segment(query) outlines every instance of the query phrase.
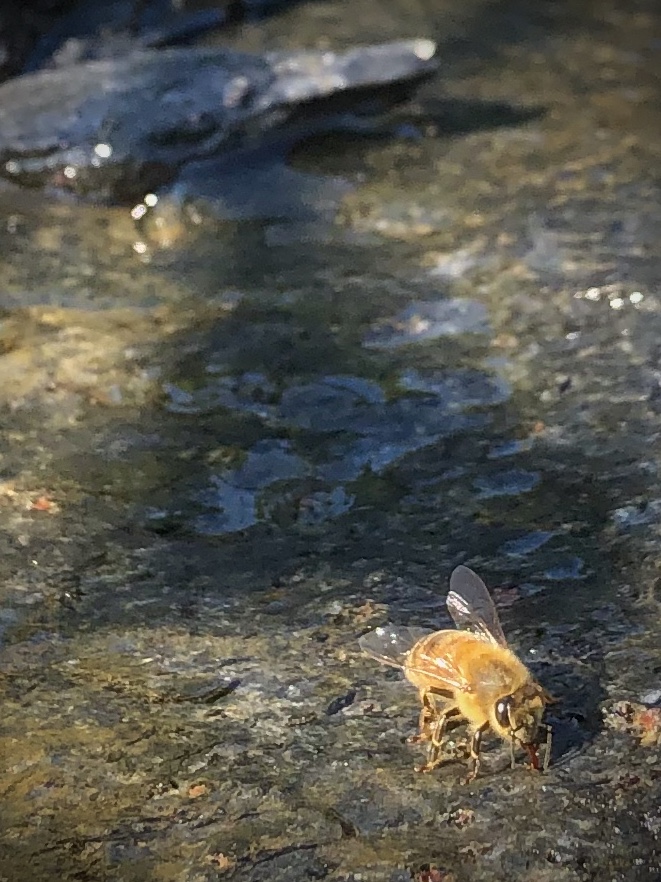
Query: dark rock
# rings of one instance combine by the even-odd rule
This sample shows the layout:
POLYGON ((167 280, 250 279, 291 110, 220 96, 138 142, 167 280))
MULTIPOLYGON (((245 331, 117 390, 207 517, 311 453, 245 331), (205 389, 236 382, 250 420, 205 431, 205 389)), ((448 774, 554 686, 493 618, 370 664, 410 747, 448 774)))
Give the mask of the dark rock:
POLYGON ((11 180, 29 186, 46 186, 107 200, 135 198, 171 180, 185 162, 259 142, 266 132, 287 128, 290 136, 307 135, 317 122, 346 109, 372 109, 375 96, 402 97, 394 85, 402 85, 405 91, 435 69, 433 42, 424 39, 355 48, 343 53, 318 52, 270 53, 262 57, 226 50, 188 48, 139 51, 120 59, 87 62, 22 76, 0 87, 0 171, 11 180))

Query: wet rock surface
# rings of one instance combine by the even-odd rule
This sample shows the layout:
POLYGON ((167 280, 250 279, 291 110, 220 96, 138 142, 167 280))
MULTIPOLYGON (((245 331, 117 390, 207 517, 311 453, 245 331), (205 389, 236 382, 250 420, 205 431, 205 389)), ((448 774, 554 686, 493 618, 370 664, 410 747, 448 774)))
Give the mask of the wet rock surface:
POLYGON ((225 223, 193 211, 154 237, 124 209, 48 202, 41 194, 9 189, 0 192, 0 408, 0 689, 2 693, 0 875, 11 880, 326 880, 400 882, 654 880, 661 874, 659 535, 661 493, 659 383, 661 201, 657 62, 661 24, 654 4, 584 4, 380 3, 360 0, 348 17, 343 3, 294 4, 233 34, 236 50, 295 49, 326 36, 339 46, 370 26, 370 40, 444 34, 445 76, 426 85, 393 139, 326 136, 293 155, 292 168, 309 175, 349 174, 354 185, 331 226, 293 220, 225 223), (552 765, 545 776, 509 766, 508 747, 487 739, 482 776, 464 787, 466 732, 451 730, 447 764, 425 777, 412 771, 423 749, 404 742, 418 722, 415 690, 358 653, 357 639, 378 624, 448 627, 443 602, 449 572, 466 562, 489 582, 510 642, 557 701, 547 713, 554 732, 552 765), (545 109, 523 122, 449 131, 439 125, 443 98, 545 109))

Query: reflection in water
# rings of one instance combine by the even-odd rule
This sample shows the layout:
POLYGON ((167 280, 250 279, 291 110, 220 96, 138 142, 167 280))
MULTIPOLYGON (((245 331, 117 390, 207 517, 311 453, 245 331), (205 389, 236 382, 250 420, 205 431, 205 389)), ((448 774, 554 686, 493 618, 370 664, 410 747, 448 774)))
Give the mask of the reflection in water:
POLYGON ((488 406, 503 403, 511 397, 511 387, 506 381, 499 377, 472 370, 465 370, 425 373, 413 369, 404 371, 400 379, 401 386, 409 390, 436 394, 447 409, 463 409, 473 406, 488 406))
POLYGON ((481 476, 475 479, 474 484, 479 491, 482 498, 516 495, 533 490, 538 484, 541 477, 539 473, 518 469, 513 469, 486 476, 481 476))
MULTIPOLYGON (((241 334, 251 334, 249 325, 223 347, 224 363, 208 362, 203 383, 193 391, 166 384, 167 409, 174 413, 197 414, 227 411, 259 418, 264 437, 246 452, 246 461, 238 468, 227 468, 212 475, 212 486, 199 496, 205 512, 195 522, 204 533, 234 533, 276 516, 283 504, 293 509, 297 524, 315 523, 347 513, 358 499, 351 485, 365 475, 381 476, 408 455, 432 447, 442 439, 479 432, 492 421, 491 409, 505 403, 511 397, 511 385, 496 373, 476 368, 413 368, 418 359, 415 348, 404 357, 411 362, 396 373, 388 392, 376 381, 352 374, 331 374, 304 382, 281 385, 262 371, 232 372, 228 357, 241 351, 241 334)), ((392 350, 408 344, 489 331, 488 312, 482 303, 457 298, 414 302, 394 319, 373 325, 362 341, 366 350, 392 350)), ((515 483, 490 490, 491 495, 525 492, 537 478, 518 478, 515 483)), ((272 326, 265 329, 272 347, 276 339, 272 326)))
POLYGON ((364 345, 369 348, 380 349, 393 349, 413 343, 431 341, 446 336, 453 336, 466 333, 489 333, 488 315, 484 305, 477 301, 462 299, 445 299, 434 301, 424 301, 413 303, 393 318, 379 323, 372 328, 364 338, 364 345))
POLYGON ((268 517, 277 505, 273 485, 280 486, 282 499, 295 499, 301 523, 314 523, 346 513, 354 502, 355 496, 345 487, 365 473, 380 474, 405 456, 453 435, 480 430, 491 421, 488 411, 472 412, 472 408, 499 405, 509 396, 509 388, 502 381, 476 370, 439 372, 426 377, 412 369, 401 374, 401 388, 410 390, 389 401, 378 384, 357 376, 328 376, 314 382, 289 386, 277 400, 275 386, 260 374, 245 374, 237 378, 215 376, 211 384, 193 394, 168 384, 169 408, 175 412, 193 413, 219 407, 260 416, 266 430, 278 433, 302 431, 305 435, 289 442, 273 437, 260 440, 249 451, 240 468, 227 469, 212 478, 212 488, 201 495, 206 512, 196 523, 204 533, 229 533, 242 530, 268 517), (263 492, 270 489, 268 502, 263 492), (310 480, 316 484, 311 494, 310 480))
POLYGON ((567 560, 567 559, 546 570, 544 574, 547 579, 555 581, 574 580, 585 578, 584 567, 584 562, 580 557, 576 556, 567 560))
POLYGON ((509 440, 492 445, 487 455, 489 459, 498 459, 512 456, 530 450, 533 442, 530 437, 525 439, 515 439, 509 440))
POLYGON ((500 550, 505 554, 509 556, 520 556, 528 554, 535 551, 543 546, 552 538, 556 535, 555 531, 534 531, 526 534, 517 539, 510 540, 503 545, 500 550))
POLYGON ((612 514, 612 520, 616 527, 621 531, 625 531, 631 528, 657 524, 661 518, 661 499, 646 500, 639 505, 630 505, 615 509, 612 514))
POLYGON ((198 519, 198 528, 205 533, 229 533, 246 529, 258 521, 259 492, 277 483, 304 477, 307 472, 305 462, 290 452, 288 442, 273 440, 259 441, 251 450, 242 465, 237 469, 229 470, 212 478, 212 488, 202 497, 209 510, 214 512, 213 516, 208 515, 198 519))
POLYGON ((385 406, 385 397, 378 384, 356 377, 326 377, 321 381, 288 389, 281 398, 280 416, 287 424, 320 432, 349 431, 368 432, 376 426, 385 406))

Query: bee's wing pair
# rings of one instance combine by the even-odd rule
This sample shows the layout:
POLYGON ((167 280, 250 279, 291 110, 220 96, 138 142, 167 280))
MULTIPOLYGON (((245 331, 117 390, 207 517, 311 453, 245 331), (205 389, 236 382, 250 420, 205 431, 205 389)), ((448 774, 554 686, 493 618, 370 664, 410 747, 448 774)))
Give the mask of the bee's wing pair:
MULTIPOLYGON (((448 609, 458 629, 472 632, 477 638, 496 645, 507 646, 507 642, 502 630, 496 608, 485 584, 473 571, 464 566, 459 566, 453 572, 450 579, 450 589, 447 599, 448 609)), ((366 654, 387 665, 404 668, 410 651, 422 638, 433 632, 429 630, 411 627, 386 626, 377 629, 361 637, 358 644, 366 654)), ((437 656, 433 657, 421 654, 419 659, 429 664, 424 670, 408 668, 438 681, 439 688, 467 691, 470 687, 465 678, 452 664, 449 659, 437 656)))
POLYGON ((450 580, 450 589, 447 599, 447 607, 458 629, 469 631, 487 642, 506 647, 508 644, 502 629, 494 602, 484 582, 470 569, 464 566, 459 566, 452 572, 450 580))

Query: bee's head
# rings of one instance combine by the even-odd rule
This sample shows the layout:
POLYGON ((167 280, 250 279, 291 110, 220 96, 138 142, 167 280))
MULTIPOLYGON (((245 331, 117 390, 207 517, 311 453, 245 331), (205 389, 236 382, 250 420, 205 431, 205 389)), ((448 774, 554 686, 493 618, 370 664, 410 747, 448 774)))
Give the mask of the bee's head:
POLYGON ((502 697, 495 704, 492 714, 492 725, 495 731, 506 740, 517 741, 525 745, 531 745, 535 740, 545 707, 550 698, 542 687, 537 684, 530 682, 521 687, 513 693, 502 697))

